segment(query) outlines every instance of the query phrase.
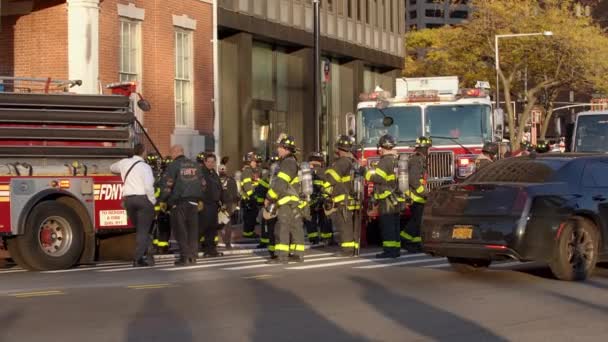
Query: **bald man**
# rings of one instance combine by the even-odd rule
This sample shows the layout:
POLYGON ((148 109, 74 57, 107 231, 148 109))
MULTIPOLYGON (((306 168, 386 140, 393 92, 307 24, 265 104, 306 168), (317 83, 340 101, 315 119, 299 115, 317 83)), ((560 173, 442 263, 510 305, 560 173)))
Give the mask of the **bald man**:
POLYGON ((200 165, 184 156, 184 148, 180 145, 173 145, 170 150, 173 161, 167 168, 163 178, 160 198, 161 204, 161 208, 170 208, 171 212, 171 226, 175 233, 175 236, 180 246, 180 257, 175 263, 176 266, 185 266, 196 263, 196 259, 198 252, 198 212, 202 210, 203 188, 203 182, 202 171, 200 165))

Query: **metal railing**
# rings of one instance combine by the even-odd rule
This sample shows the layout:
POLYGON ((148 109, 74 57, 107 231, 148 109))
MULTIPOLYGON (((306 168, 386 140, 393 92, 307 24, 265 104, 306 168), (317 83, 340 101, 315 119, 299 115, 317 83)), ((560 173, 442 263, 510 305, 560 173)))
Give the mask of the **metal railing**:
POLYGON ((45 78, 10 77, 0 76, 0 92, 31 93, 42 93, 46 94, 51 93, 61 93, 68 92, 71 87, 83 85, 81 80, 63 80, 53 79, 49 77, 45 78))
POLYGON ((148 154, 156 153, 158 155, 162 157, 160 151, 154 143, 141 123, 136 117, 133 126, 134 135, 133 144, 141 143, 145 146, 148 154))

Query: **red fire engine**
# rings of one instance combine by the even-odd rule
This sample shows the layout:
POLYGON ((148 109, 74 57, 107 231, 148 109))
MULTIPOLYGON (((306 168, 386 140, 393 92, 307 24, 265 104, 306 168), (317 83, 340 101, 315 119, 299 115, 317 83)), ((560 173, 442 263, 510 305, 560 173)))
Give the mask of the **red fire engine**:
MULTIPOLYGON (((0 246, 8 249, 12 259, 24 268, 35 270, 66 269, 80 263, 92 262, 95 256, 96 239, 100 234, 129 232, 132 228, 121 205, 122 187, 120 176, 111 174, 109 168, 114 161, 131 155, 135 142, 144 142, 156 149, 134 115, 134 105, 129 96, 135 93, 135 83, 114 84, 110 88, 115 95, 77 95, 65 91, 79 82, 32 79, 1 78, 0 83, 0 246), (43 84, 37 89, 35 83, 43 84)), ((145 111, 150 107, 144 99, 137 102, 145 111)))

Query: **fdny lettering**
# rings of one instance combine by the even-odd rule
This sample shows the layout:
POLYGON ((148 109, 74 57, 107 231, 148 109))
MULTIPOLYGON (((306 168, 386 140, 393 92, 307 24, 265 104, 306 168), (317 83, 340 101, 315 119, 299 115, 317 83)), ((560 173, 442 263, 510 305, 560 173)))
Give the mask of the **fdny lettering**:
POLYGON ((103 184, 101 187, 99 195, 99 200, 118 200, 122 199, 123 184, 103 184))
POLYGON ((181 175, 184 176, 196 176, 197 170, 196 168, 185 168, 181 170, 181 175))

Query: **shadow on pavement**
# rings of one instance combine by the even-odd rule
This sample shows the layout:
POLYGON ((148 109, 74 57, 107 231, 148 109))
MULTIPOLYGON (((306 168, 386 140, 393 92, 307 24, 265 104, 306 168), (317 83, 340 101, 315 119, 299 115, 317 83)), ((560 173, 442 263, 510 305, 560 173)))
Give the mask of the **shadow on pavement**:
POLYGON ((23 315, 23 309, 13 309, 8 312, 0 314, 0 322, 2 322, 2 332, 0 332, 0 342, 8 342, 13 340, 10 340, 10 334, 7 338, 6 334, 10 331, 12 325, 14 325, 23 315))
POLYGON ((256 294, 257 310, 254 320, 254 330, 249 341, 256 342, 283 341, 296 341, 309 342, 330 341, 334 342, 341 341, 347 342, 366 341, 363 337, 354 335, 338 326, 316 312, 315 308, 303 301, 291 292, 272 285, 267 281, 253 280, 251 287, 256 294))
POLYGON ((581 306, 587 308, 593 309, 600 312, 604 314, 608 314, 608 306, 596 304, 589 301, 584 300, 561 293, 549 292, 549 295, 561 300, 567 302, 581 306))
POLYGON ((165 297, 161 292, 153 291, 153 294, 148 295, 144 304, 134 318, 128 325, 126 342, 136 342, 169 341, 190 342, 194 341, 192 331, 186 320, 169 306, 165 297))
POLYGON ((353 275, 352 280, 363 288, 364 292, 362 299, 387 318, 418 334, 434 340, 467 341, 479 340, 488 341, 508 341, 491 331, 471 321, 439 308, 427 304, 419 300, 394 292, 382 285, 368 279, 353 275))

